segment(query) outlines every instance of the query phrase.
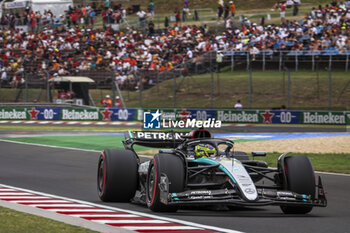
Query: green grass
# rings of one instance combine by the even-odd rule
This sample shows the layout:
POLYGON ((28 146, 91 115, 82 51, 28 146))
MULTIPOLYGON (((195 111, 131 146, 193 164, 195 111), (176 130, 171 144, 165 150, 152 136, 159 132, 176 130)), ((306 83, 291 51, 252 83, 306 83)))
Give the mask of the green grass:
MULTIPOLYGON (((311 109, 324 110, 328 109, 328 73, 324 71, 320 72, 302 71, 295 72, 291 71, 290 100, 290 109, 311 109)), ((253 86, 252 103, 251 108, 261 109, 276 108, 282 105, 287 105, 288 81, 286 73, 275 71, 257 71, 252 74, 253 86)), ((249 108, 249 73, 240 71, 233 72, 227 71, 230 67, 226 67, 221 70, 226 71, 218 74, 214 73, 214 85, 213 108, 232 108, 236 101, 240 99, 244 108, 249 108)), ((176 96, 176 107, 181 108, 210 108, 210 92, 211 78, 210 74, 204 74, 195 76, 176 78, 176 85, 177 89, 176 96)), ((140 93, 124 91, 122 93, 124 99, 127 107, 172 108, 174 100, 173 93, 173 80, 167 80, 149 89, 142 91, 142 105, 139 100, 140 93)), ((338 71, 332 71, 332 92, 331 94, 333 110, 343 110, 350 108, 350 96, 349 73, 338 71)), ((0 98, 0 102, 14 102, 18 90, 13 89, 1 89, 0 98)), ((96 104, 101 106, 100 101, 104 98, 106 94, 112 95, 112 90, 91 89, 90 92, 96 104)), ((45 91, 38 89, 29 89, 29 102, 36 100, 43 102, 45 101, 45 91)), ((23 95, 20 101, 24 101, 23 95)))
MULTIPOLYGON (((123 136, 41 136, 39 137, 27 137, 5 138, 1 138, 3 139, 15 141, 20 142, 31 143, 45 145, 59 146, 66 147, 102 151, 107 148, 112 149, 123 149, 124 147, 121 140, 125 140, 123 136)), ((134 146, 135 151, 140 151, 149 149, 150 148, 139 146, 134 146)))
MULTIPOLYGON (((8 140, 31 143, 46 145, 62 146, 67 147, 84 149, 97 150, 101 151, 107 148, 114 149, 120 149, 124 148, 121 142, 125 137, 119 136, 46 136, 44 137, 29 137, 7 138, 1 138, 8 140)), ((320 171, 333 172, 346 173, 350 173, 350 154, 343 153, 337 154, 330 154, 302 153, 309 157, 313 164, 315 170, 320 171)), ((277 160, 281 153, 268 153, 267 157, 259 157, 256 159, 266 161, 270 167, 276 167, 277 163, 277 160)), ((135 150, 142 153, 151 149, 147 147, 135 146, 135 150)), ((254 140, 234 140, 235 143, 250 141, 254 140)), ((154 154, 155 149, 149 153, 145 154, 154 154)))
MULTIPOLYGON (((350 174, 350 154, 345 153, 335 154, 310 153, 298 153, 298 155, 304 155, 308 157, 311 161, 315 170, 318 171, 330 172, 345 173, 350 174)), ((262 160, 267 162, 269 166, 273 167, 277 167, 277 161, 278 157, 282 154, 278 153, 268 153, 266 157, 257 157, 256 160, 262 160)))
POLYGON ((75 226, 62 223, 49 219, 16 211, 6 208, 0 207, 0 233, 44 233, 48 232, 53 233, 72 233, 70 232, 79 233, 92 233, 97 231, 94 231, 75 226))
POLYGON ((135 127, 131 128, 123 127, 112 127, 114 126, 103 127, 83 126, 85 127, 79 126, 64 126, 36 125, 20 125, 22 126, 14 125, 0 125, 0 131, 13 131, 19 133, 25 131, 35 131, 39 130, 48 131, 97 131, 116 132, 132 130, 139 130, 140 128, 135 127))

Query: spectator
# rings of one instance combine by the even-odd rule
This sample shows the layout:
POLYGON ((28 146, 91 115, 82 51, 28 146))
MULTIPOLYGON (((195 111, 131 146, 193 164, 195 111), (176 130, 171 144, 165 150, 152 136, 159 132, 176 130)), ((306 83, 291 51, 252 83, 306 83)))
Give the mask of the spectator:
POLYGON ((224 7, 221 3, 220 5, 219 3, 217 12, 218 16, 218 20, 221 20, 222 15, 224 11, 224 7))
POLYGON ((226 20, 228 18, 230 10, 230 6, 226 3, 224 5, 224 19, 226 20))
POLYGON ((141 30, 144 30, 146 27, 146 12, 144 12, 140 7, 140 9, 137 13, 138 18, 139 16, 139 21, 141 30))
POLYGON ((177 26, 181 20, 181 16, 179 8, 176 6, 174 8, 174 13, 177 26))
MULTIPOLYGON (((135 71, 159 71, 171 69, 185 62, 193 62, 193 66, 204 63, 202 55, 209 51, 228 50, 246 52, 253 56, 262 50, 269 51, 304 50, 331 50, 341 53, 350 50, 349 36, 350 24, 350 14, 348 8, 345 12, 342 8, 348 1, 334 8, 330 5, 316 7, 301 20, 286 21, 280 25, 268 25, 264 27, 245 20, 241 28, 235 29, 227 25, 231 25, 230 20, 226 20, 226 28, 224 34, 211 31, 205 26, 174 25, 159 33, 150 29, 148 33, 137 30, 131 27, 122 32, 113 31, 107 24, 105 30, 90 28, 85 25, 74 25, 72 19, 70 14, 77 13, 76 19, 86 17, 90 22, 90 13, 93 9, 88 6, 78 9, 72 8, 67 15, 69 19, 64 26, 54 29, 46 28, 42 31, 24 33, 13 29, 15 19, 26 20, 30 26, 30 12, 19 15, 7 14, 2 16, 0 22, 2 28, 0 32, 0 67, 6 67, 7 80, 13 80, 13 75, 23 68, 25 62, 27 74, 36 74, 39 68, 48 72, 48 78, 55 74, 70 75, 90 70, 118 72, 120 77, 120 87, 134 91, 138 80, 135 76, 135 71), (70 20, 71 28, 66 27, 70 20)), ((42 14, 37 13, 31 16, 39 19, 38 24, 43 23, 46 17, 42 14)), ((119 12, 121 7, 117 9, 106 9, 107 23, 109 15, 119 12)), ((15 87, 20 83, 11 82, 15 87)), ((50 13, 46 11, 46 15, 50 17, 50 13)), ((150 82, 152 78, 145 81, 150 82)))
POLYGON ((154 28, 155 26, 152 20, 148 23, 148 33, 150 36, 154 34, 155 32, 154 28))
POLYGON ((191 15, 189 7, 189 3, 188 0, 184 0, 184 6, 183 10, 186 14, 191 15))
POLYGON ((7 79, 7 75, 6 68, 4 67, 2 68, 1 69, 1 81, 0 79, 1 86, 3 84, 7 84, 8 80, 7 79))
POLYGON ((148 8, 151 16, 153 19, 154 13, 154 4, 153 0, 150 0, 149 5, 148 3, 148 8))
POLYGON ((228 2, 230 3, 230 7, 231 17, 234 18, 236 9, 236 7, 233 1, 228 2))
POLYGON ((294 2, 293 7, 293 16, 299 15, 298 14, 299 10, 298 5, 300 5, 294 2))
POLYGON ((94 26, 96 18, 96 12, 92 9, 90 12, 89 17, 90 15, 90 22, 92 26, 94 26))
POLYGON ((288 8, 292 8, 292 7, 294 3, 292 0, 287 0, 286 3, 286 7, 288 8))
POLYGON ((237 102, 234 107, 236 110, 239 110, 243 108, 242 104, 241 104, 240 100, 237 100, 237 102))
POLYGON ((116 96, 115 99, 115 107, 118 108, 123 108, 123 106, 122 101, 121 101, 119 96, 116 96))
POLYGON ((103 107, 108 108, 110 108, 112 106, 112 102, 109 95, 106 95, 105 99, 102 101, 103 107))
POLYGON ((281 23, 284 23, 285 19, 286 4, 284 3, 280 3, 279 6, 280 11, 281 23))

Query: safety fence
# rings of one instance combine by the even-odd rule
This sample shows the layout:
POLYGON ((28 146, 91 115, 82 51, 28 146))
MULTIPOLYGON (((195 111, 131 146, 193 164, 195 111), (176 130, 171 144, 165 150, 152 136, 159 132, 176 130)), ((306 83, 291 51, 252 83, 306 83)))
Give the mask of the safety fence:
MULTIPOLYGON (((228 108, 232 107, 232 103, 240 99, 245 108, 275 108, 284 105, 289 109, 307 108, 335 110, 346 109, 349 104, 349 95, 350 81, 348 77, 349 51, 345 52, 335 51, 260 51, 257 55, 249 52, 225 51, 221 60, 217 58, 219 53, 213 51, 194 58, 175 66, 171 69, 160 72, 156 70, 147 70, 140 69, 132 74, 128 75, 124 82, 119 86, 127 106, 147 107, 161 107, 228 108), (155 103, 154 98, 168 99, 167 105, 158 106, 151 103, 155 103), (197 105, 193 100, 193 96, 200 96, 203 102, 197 105), (159 86, 162 81, 169 81, 159 86), (151 92, 146 89, 153 88, 151 92), (262 101, 266 98, 270 101, 262 101)), ((37 69, 38 65, 25 65, 23 72, 19 74, 20 80, 14 81, 15 72, 7 71, 7 81, 0 80, 0 88, 13 88, 17 92, 13 95, 6 95, 4 91, 0 91, 0 102, 49 102, 56 98, 56 92, 50 92, 48 80, 52 73, 43 69, 37 69)), ((116 72, 110 70, 98 69, 81 70, 68 74, 74 76, 86 76, 94 79, 96 83, 90 84, 90 89, 99 89, 112 90, 116 72)), ((91 97, 102 99, 102 94, 91 97)), ((63 87, 54 87, 58 89, 63 87)))
POLYGON ((95 108, 73 107, 0 107, 0 120, 13 120, 42 121, 142 121, 145 112, 154 112, 158 111, 161 115, 160 120, 171 121, 186 121, 187 119, 199 121, 214 120, 218 120, 224 123, 241 124, 239 123, 256 124, 300 124, 323 125, 350 125, 350 111, 315 111, 293 110, 254 110, 210 109, 152 109, 130 108, 95 108))

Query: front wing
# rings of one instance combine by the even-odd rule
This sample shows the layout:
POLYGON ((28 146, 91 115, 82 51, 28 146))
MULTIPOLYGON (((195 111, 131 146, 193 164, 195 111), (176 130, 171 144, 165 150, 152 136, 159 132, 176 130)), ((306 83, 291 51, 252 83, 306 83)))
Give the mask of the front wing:
POLYGON ((242 198, 239 192, 233 189, 203 190, 192 190, 176 193, 169 193, 169 183, 166 176, 164 176, 160 185, 160 199, 163 204, 168 205, 177 205, 181 206, 186 205, 210 205, 221 204, 243 206, 256 206, 273 205, 296 206, 312 206, 327 207, 327 202, 321 180, 317 186, 317 198, 312 198, 309 196, 289 191, 281 190, 261 189, 257 189, 258 194, 258 198, 253 201, 242 198))

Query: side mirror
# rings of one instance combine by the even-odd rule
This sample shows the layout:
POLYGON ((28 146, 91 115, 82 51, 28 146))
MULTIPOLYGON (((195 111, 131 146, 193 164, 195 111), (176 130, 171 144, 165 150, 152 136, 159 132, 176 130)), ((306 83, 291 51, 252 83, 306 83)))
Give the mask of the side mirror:
POLYGON ((255 151, 251 153, 253 157, 265 157, 266 156, 266 152, 260 151, 255 151))

